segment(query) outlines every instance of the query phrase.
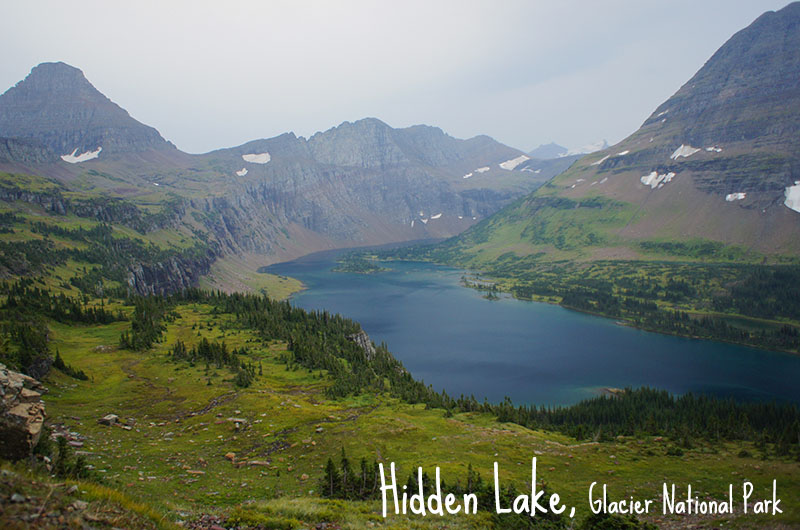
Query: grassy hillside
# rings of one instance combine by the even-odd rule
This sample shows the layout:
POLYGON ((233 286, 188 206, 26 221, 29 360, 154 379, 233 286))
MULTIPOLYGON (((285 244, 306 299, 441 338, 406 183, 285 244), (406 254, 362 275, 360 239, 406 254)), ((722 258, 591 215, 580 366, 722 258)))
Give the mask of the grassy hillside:
MULTIPOLYGON (((420 464, 430 475, 437 465, 447 483, 464 482, 470 465, 488 482, 493 462, 499 462, 502 480, 525 492, 530 480, 530 458, 538 457, 539 479, 576 509, 579 522, 590 515, 585 496, 592 481, 606 482, 616 498, 632 495, 657 499, 663 481, 692 485, 701 496, 721 497, 729 484, 752 480, 764 495, 772 479, 777 479, 787 504, 786 514, 769 522, 800 523, 800 510, 790 502, 800 493, 796 486, 797 461, 790 456, 778 456, 776 444, 761 442, 685 440, 641 433, 599 443, 497 421, 494 415, 478 412, 460 412, 409 404, 385 392, 365 391, 334 399, 329 396, 333 381, 328 371, 305 368, 296 361, 284 341, 264 339, 263 335, 242 327, 235 314, 222 312, 218 303, 178 303, 160 339, 148 352, 119 348, 119 335, 131 326, 130 322, 77 326, 50 322, 51 345, 71 367, 87 374, 84 382, 55 371, 45 380, 51 390, 45 398, 54 432, 70 432, 96 479, 111 489, 119 489, 171 520, 193 520, 209 513, 250 524, 265 522, 268 527, 298 528, 319 522, 333 522, 345 528, 429 526, 441 527, 442 520, 414 516, 381 518, 379 501, 321 500, 319 484, 329 457, 338 463, 343 450, 355 464, 362 458, 396 463, 403 480, 420 464), (238 386, 229 367, 175 359, 171 348, 180 339, 189 349, 204 340, 225 342, 229 349, 248 349, 241 360, 259 368, 250 386, 238 386), (97 420, 108 413, 116 414, 127 427, 100 425, 97 420)), ((490 512, 474 517, 451 517, 449 527, 479 527, 493 522, 490 512)), ((113 302, 107 307, 133 316, 130 307, 113 302)), ((736 518, 735 525, 759 519, 736 518)))
POLYGON ((147 277, 143 286, 129 285, 131 267, 138 264, 153 267, 177 258, 189 277, 185 287, 197 283, 205 287, 227 291, 247 291, 267 293, 275 298, 284 298, 302 288, 299 282, 256 271, 266 259, 244 254, 220 256, 219 244, 200 221, 204 215, 178 195, 161 192, 125 199, 109 195, 106 190, 70 191, 53 179, 31 175, 0 173, 0 245, 3 251, 0 261, 0 278, 40 276, 50 288, 64 283, 68 292, 81 277, 103 282, 106 288, 132 287, 133 291, 148 287, 167 288, 170 280, 166 275, 147 277), (87 265, 98 267, 97 272, 83 270, 87 265))

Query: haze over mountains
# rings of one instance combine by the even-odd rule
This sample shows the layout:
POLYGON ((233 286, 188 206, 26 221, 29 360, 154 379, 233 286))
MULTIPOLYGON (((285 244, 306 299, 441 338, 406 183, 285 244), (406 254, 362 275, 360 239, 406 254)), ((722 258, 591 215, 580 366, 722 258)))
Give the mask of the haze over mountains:
POLYGON ((665 242, 710 241, 734 245, 768 255, 796 255, 800 250, 800 13, 800 3, 794 3, 777 12, 767 12, 726 42, 676 94, 660 105, 636 132, 613 147, 584 157, 566 171, 529 196, 444 245, 476 264, 493 260, 511 248, 519 258, 539 253, 553 257, 616 258, 640 258, 647 254, 642 244, 655 243, 663 250, 665 242))
POLYGON ((435 127, 420 125, 397 130, 375 118, 347 122, 307 139, 289 133, 199 155, 187 155, 162 138, 158 131, 135 120, 127 112, 96 90, 77 68, 61 63, 45 63, 34 68, 28 77, 0 96, 0 170, 11 173, 39 175, 55 179, 65 191, 78 190, 100 197, 124 199, 145 208, 156 209, 170 199, 177 208, 168 227, 195 238, 201 232, 219 255, 265 255, 264 263, 327 248, 452 236, 540 185, 554 174, 550 166, 525 169, 518 164, 531 161, 523 153, 484 136, 459 141, 435 127))

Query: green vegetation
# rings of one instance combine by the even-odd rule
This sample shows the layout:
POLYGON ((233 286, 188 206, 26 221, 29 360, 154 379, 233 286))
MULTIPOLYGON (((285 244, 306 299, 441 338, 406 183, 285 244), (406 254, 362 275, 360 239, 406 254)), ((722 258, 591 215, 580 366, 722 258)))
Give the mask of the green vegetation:
POLYGON ((350 252, 337 259, 338 264, 332 271, 339 272, 366 274, 374 274, 387 271, 388 269, 377 264, 374 259, 371 259, 357 252, 350 252))
MULTIPOLYGON (((489 278, 493 290, 505 291, 520 299, 556 303, 568 308, 609 317, 643 329, 684 336, 734 342, 767 349, 800 352, 800 265, 792 264, 708 263, 704 262, 627 260, 555 261, 544 259, 541 253, 523 256, 508 251, 490 262, 469 260, 446 244, 442 246, 411 247, 381 252, 383 259, 425 260, 465 267, 480 264, 482 272, 479 276, 489 278)), ((737 249, 721 249, 715 244, 699 243, 651 244, 649 248, 659 248, 695 257, 703 255, 736 255, 737 249)), ((483 290, 488 280, 464 282, 469 286, 483 290)))

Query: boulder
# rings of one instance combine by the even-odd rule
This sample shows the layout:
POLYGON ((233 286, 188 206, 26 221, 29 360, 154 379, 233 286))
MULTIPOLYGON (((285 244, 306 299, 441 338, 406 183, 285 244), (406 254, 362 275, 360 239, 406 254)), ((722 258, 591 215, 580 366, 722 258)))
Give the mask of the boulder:
POLYGON ((109 426, 118 423, 119 419, 118 415, 113 414, 110 414, 98 419, 98 423, 109 426))
POLYGON ((0 457, 11 460, 21 459, 30 456, 40 437, 45 416, 45 407, 41 399, 41 394, 46 391, 40 382, 26 375, 10 370, 4 365, 0 363, 0 457))

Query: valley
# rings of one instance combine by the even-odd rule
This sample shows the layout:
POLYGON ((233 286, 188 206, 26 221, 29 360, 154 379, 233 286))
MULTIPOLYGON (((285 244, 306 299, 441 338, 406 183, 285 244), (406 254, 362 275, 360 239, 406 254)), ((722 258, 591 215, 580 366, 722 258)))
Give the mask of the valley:
MULTIPOLYGON (((4 528, 103 528, 215 530, 416 528, 633 530, 710 527, 800 528, 800 242, 800 1, 763 14, 724 43, 682 87, 653 110, 638 129, 621 141, 568 149, 552 142, 526 152, 479 133, 460 139, 437 127, 407 121, 397 128, 369 114, 305 136, 288 132, 202 153, 187 153, 99 91, 79 69, 64 62, 42 62, 0 96, 0 525, 4 528), (413 495, 404 514, 384 513, 380 470, 394 466, 397 492, 436 499, 437 489, 478 505, 477 513, 415 513, 413 495), (566 509, 536 513, 534 503, 566 509)), ((487 75, 466 70, 445 82, 436 77, 479 56, 431 67, 421 95, 445 85, 456 107, 460 90, 479 84, 504 101, 495 111, 516 123, 524 114, 511 103, 513 93, 536 88, 561 56, 553 49, 547 62, 521 66, 498 61, 487 75)), ((340 70, 338 57, 305 96, 319 97, 332 80, 393 61, 378 55, 352 72, 340 70)), ((287 83, 310 62, 269 72, 269 84, 287 83)), ((258 102, 279 114, 293 102, 260 95, 258 102)), ((283 42, 265 47, 270 58, 304 46, 283 42)), ((464 105, 455 124, 489 119, 464 105)), ((236 99, 247 78, 226 81, 226 97, 236 99)), ((209 54, 203 75, 234 58, 209 54)), ((383 108, 410 108, 415 103, 386 96, 383 108)), ((435 40, 425 44, 425 65, 443 45, 435 40)), ((567 117, 574 103, 552 101, 567 117)), ((221 102, 207 101, 196 116, 221 102)))

